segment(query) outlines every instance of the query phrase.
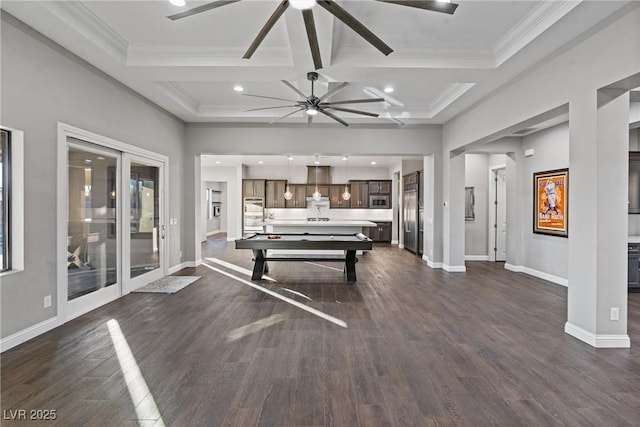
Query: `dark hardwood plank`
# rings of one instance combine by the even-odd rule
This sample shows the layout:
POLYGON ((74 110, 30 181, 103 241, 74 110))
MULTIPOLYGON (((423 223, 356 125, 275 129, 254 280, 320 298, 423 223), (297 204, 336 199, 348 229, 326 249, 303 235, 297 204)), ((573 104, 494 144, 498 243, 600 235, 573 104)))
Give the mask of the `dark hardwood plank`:
MULTIPOLYGON (((202 266, 183 270, 178 274, 203 276, 198 282, 173 295, 131 294, 4 353, 0 361, 2 410, 56 409, 58 418, 51 425, 234 426, 484 426, 636 426, 640 411, 640 294, 629 294, 628 327, 632 349, 594 349, 562 332, 566 318, 566 289, 537 278, 505 270, 500 263, 468 262, 466 274, 450 273, 429 268, 417 256, 387 244, 376 244, 374 250, 358 258, 358 282, 346 285, 332 263, 270 263, 270 274, 276 282, 260 281, 260 286, 346 322, 345 328, 202 266), (140 375, 133 380, 124 374, 106 323, 115 318, 120 328, 140 375)), ((215 257, 250 270, 253 264, 247 251, 236 251, 232 244, 214 236, 203 244, 203 257, 215 257)), ((2 419, 2 426, 24 426, 24 421, 2 419)), ((233 270, 213 265, 236 276, 233 270)))

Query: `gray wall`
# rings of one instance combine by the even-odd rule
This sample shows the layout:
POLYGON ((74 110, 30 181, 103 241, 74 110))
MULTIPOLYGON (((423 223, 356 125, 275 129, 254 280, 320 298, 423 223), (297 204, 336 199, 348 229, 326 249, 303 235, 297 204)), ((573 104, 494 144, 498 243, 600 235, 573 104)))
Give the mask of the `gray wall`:
POLYGON ((55 316, 57 287, 56 280, 56 229, 56 193, 57 123, 62 122, 139 147, 169 156, 169 217, 178 219, 178 226, 169 226, 170 266, 180 263, 178 254, 181 246, 183 217, 180 189, 184 186, 182 178, 182 142, 184 138, 184 126, 182 122, 24 25, 2 11, 1 44, 2 125, 24 131, 25 161, 25 201, 24 205, 25 237, 25 271, 1 277, 1 325, 0 334, 3 338, 55 316), (52 294, 53 306, 43 310, 43 297, 52 294))
POLYGON ((522 266, 553 275, 564 279, 568 279, 568 242, 571 237, 567 238, 532 233, 533 215, 533 173, 569 167, 569 127, 566 123, 523 137, 522 151, 533 148, 534 156, 522 158, 518 172, 518 187, 516 203, 520 204, 521 211, 524 215, 519 223, 514 225, 522 236, 521 248, 523 257, 522 266))

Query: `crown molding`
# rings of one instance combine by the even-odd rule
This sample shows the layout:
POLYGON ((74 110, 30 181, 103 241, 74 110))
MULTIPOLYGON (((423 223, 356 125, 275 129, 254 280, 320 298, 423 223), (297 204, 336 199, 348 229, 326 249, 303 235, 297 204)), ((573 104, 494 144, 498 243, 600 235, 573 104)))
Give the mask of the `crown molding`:
POLYGON ((241 48, 227 48, 159 45, 151 44, 133 44, 128 45, 127 60, 127 66, 197 66, 250 66, 254 67, 263 66, 292 66, 293 62, 290 50, 286 48, 274 48, 264 47, 260 49, 260 54, 248 61, 242 58, 243 53, 241 48))
POLYGON ((127 57, 128 41, 93 13, 86 6, 79 2, 56 2, 42 1, 38 3, 68 26, 81 34, 94 44, 124 64, 127 57))
POLYGON ((459 98, 475 85, 477 83, 451 83, 434 99, 428 107, 430 118, 432 118, 442 111, 459 98))
POLYGON ((167 96, 174 102, 186 110, 191 114, 198 115, 200 106, 197 100, 195 99, 181 87, 178 83, 172 82, 156 82, 157 85, 163 93, 167 96))
POLYGON ((441 47, 407 48, 398 49, 385 58, 378 52, 364 53, 360 47, 342 46, 337 55, 333 58, 332 65, 379 68, 434 68, 457 69, 494 69, 496 63, 493 48, 447 48, 441 47))
POLYGON ((542 2, 537 6, 518 24, 511 29, 499 40, 495 44, 493 48, 495 59, 495 66, 498 67, 518 52, 579 5, 584 0, 560 0, 558 1, 546 1, 542 2))

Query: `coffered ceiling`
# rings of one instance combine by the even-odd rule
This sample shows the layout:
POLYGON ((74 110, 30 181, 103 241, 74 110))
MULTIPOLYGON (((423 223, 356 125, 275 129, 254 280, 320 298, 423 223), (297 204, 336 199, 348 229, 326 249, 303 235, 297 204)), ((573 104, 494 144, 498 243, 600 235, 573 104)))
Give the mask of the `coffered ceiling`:
MULTIPOLYGON (((1 8, 126 85, 187 122, 225 122, 268 123, 295 109, 244 110, 288 104, 277 100, 245 96, 241 93, 296 100, 299 96, 280 81, 287 80, 305 94, 311 93, 306 76, 314 67, 301 11, 288 8, 249 60, 241 58, 280 1, 244 0, 175 21, 168 19, 168 15, 208 3, 188 0, 185 7, 174 6, 167 0, 128 1, 21 1, 2 0, 1 8), (244 92, 234 92, 234 86, 243 86, 244 92)), ((316 87, 316 95, 321 95, 338 82, 350 82, 349 86, 330 99, 334 100, 382 96, 387 102, 352 106, 381 115, 378 119, 344 112, 335 113, 351 124, 399 125, 441 124, 473 105, 505 83, 565 48, 575 38, 589 34, 594 26, 628 3, 613 1, 497 1, 459 0, 456 12, 451 15, 369 0, 337 0, 339 4, 395 51, 386 57, 347 26, 319 7, 313 8, 323 66, 316 87), (392 93, 382 92, 387 87, 394 88, 392 93)), ((299 112, 284 119, 279 123, 307 123, 305 112, 299 112)), ((316 117, 314 123, 336 123, 325 117, 316 117)))

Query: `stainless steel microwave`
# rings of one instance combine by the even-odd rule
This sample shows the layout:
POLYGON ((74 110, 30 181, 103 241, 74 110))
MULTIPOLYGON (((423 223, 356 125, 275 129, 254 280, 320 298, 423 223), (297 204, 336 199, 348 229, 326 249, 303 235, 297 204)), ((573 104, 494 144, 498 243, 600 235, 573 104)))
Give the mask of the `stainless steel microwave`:
POLYGON ((369 198, 369 208, 388 208, 390 207, 389 202, 389 196, 387 195, 370 195, 369 198))

